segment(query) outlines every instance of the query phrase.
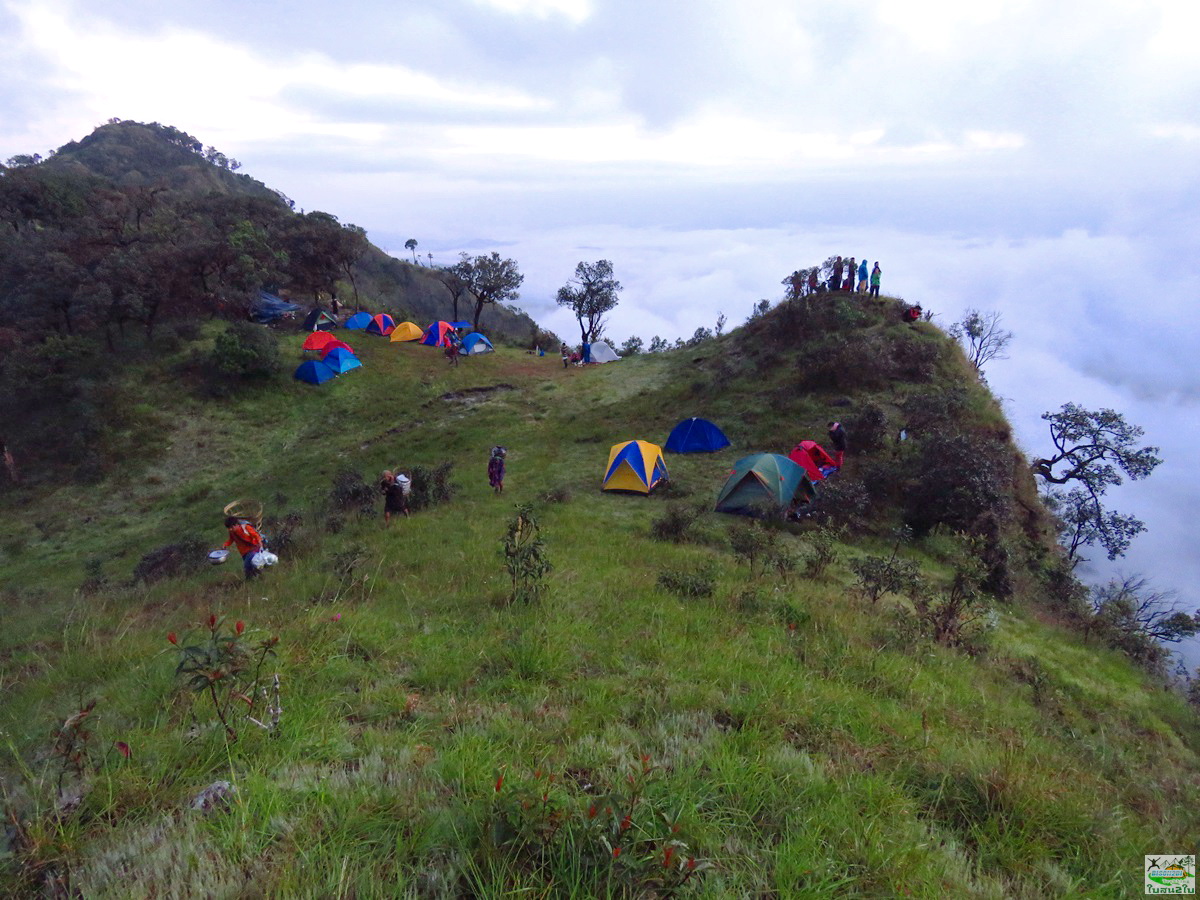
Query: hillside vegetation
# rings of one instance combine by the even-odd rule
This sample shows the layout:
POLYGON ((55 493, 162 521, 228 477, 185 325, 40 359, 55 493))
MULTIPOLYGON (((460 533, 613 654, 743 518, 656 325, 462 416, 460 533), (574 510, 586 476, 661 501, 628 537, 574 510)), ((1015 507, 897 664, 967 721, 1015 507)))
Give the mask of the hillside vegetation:
MULTIPOLYGON (((0 639, 6 840, 0 859, 9 892, 69 896, 606 896, 1121 897, 1140 893, 1142 854, 1188 852, 1196 836, 1200 725, 1191 709, 1118 656, 1062 626, 1064 568, 1003 415, 950 340, 931 325, 901 326, 893 299, 791 301, 715 341, 579 370, 508 348, 452 368, 432 349, 356 336, 364 367, 317 389, 278 374, 247 379, 221 398, 190 377, 186 360, 211 348, 218 324, 183 339, 172 360, 131 360, 121 377, 137 380, 153 438, 95 485, 32 485, 5 494, 0 543, 5 627, 0 639), (804 522, 755 524, 710 510, 732 461, 750 451, 786 452, 802 437, 822 438, 829 418, 847 423, 852 452, 804 522), (718 421, 735 445, 715 455, 670 456, 671 485, 647 498, 598 491, 610 445, 632 437, 661 442, 678 419, 695 414, 718 421), (221 507, 244 496, 262 500, 280 565, 247 585, 237 565, 205 566, 204 551, 222 541, 221 507), (500 548, 519 504, 530 506, 552 568, 537 601, 515 604, 500 548), (374 484, 382 468, 449 475, 440 498, 384 529, 374 484), (251 664, 190 685, 168 636, 232 660, 243 647, 251 664), (867 592, 871 560, 910 564, 904 590, 867 592), (496 497, 484 477, 489 446, 509 447, 507 490, 496 497), (227 683, 245 687, 256 725, 227 683), (966 597, 960 619, 944 603, 966 597)), ((278 334, 283 357, 299 359, 302 334, 278 334)))

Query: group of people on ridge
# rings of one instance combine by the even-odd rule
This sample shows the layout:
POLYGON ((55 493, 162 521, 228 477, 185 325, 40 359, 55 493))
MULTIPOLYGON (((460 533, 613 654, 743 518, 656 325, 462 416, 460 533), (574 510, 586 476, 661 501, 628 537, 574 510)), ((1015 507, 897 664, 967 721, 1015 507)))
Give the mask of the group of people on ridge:
POLYGON ((875 297, 879 296, 881 269, 878 260, 874 264, 873 269, 868 270, 868 263, 865 258, 858 264, 853 256, 847 260, 838 255, 833 263, 829 280, 824 286, 819 280, 816 268, 810 271, 808 282, 808 293, 817 293, 824 289, 829 291, 866 292, 875 297))

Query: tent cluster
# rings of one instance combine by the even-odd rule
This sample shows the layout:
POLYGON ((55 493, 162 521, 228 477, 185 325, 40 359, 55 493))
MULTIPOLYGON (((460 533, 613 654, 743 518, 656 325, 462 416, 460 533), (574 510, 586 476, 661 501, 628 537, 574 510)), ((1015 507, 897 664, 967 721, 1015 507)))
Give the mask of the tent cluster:
MULTIPOLYGON (((839 469, 833 458, 817 442, 805 440, 796 445, 790 456, 771 453, 757 453, 743 457, 735 463, 717 497, 716 511, 754 515, 766 509, 789 510, 799 504, 811 502, 817 493, 815 485, 839 469)), ((648 441, 632 440, 612 446, 601 490, 648 494, 669 477, 661 447, 648 441)), ((717 425, 707 420, 694 417, 679 422, 672 430, 665 445, 667 451, 677 453, 713 453, 730 446, 730 441, 717 425)))
POLYGON ((316 360, 309 360, 301 364, 293 374, 296 379, 312 384, 323 384, 339 375, 363 365, 348 344, 339 340, 327 331, 314 331, 307 337, 302 346, 305 351, 318 353, 320 358, 316 360))

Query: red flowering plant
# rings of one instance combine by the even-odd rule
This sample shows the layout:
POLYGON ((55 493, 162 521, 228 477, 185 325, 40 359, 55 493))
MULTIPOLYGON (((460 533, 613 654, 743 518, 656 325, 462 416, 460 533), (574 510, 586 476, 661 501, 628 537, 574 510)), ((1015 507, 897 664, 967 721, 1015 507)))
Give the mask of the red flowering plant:
POLYGON ((268 656, 275 656, 279 638, 275 636, 252 642, 245 637, 245 622, 238 620, 230 628, 224 619, 213 614, 207 620, 207 634, 194 641, 187 634, 182 640, 172 631, 166 640, 178 649, 179 657, 176 673, 192 691, 210 698, 213 711, 225 730, 227 740, 236 741, 238 735, 232 724, 241 716, 267 731, 274 731, 278 724, 280 713, 278 673, 273 676, 273 696, 269 694, 262 677, 263 666, 268 656), (265 722, 254 716, 260 700, 266 709, 265 722))

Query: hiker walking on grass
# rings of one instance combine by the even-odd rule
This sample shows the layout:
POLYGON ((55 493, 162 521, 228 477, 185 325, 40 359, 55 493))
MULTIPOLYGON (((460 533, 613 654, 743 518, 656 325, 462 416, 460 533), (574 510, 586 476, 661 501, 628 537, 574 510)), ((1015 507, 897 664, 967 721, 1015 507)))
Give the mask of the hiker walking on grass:
POLYGON ((393 514, 409 516, 408 494, 411 483, 408 478, 401 473, 394 473, 388 469, 381 474, 380 489, 385 498, 384 513, 385 525, 388 525, 393 514))
POLYGON ((494 446, 491 450, 488 466, 488 475, 489 483, 496 494, 502 493, 505 473, 506 448, 499 446, 494 446))
POLYGON ((877 260, 870 275, 870 296, 879 297, 881 271, 880 266, 877 260))
POLYGON ((566 343, 564 341, 561 345, 560 351, 564 368, 568 368, 570 361, 570 351, 566 343))
POLYGON ((251 523, 232 516, 227 516, 224 521, 229 536, 222 548, 228 548, 234 544, 242 557, 246 580, 248 581, 260 574, 258 568, 254 566, 253 561, 254 556, 263 550, 263 538, 251 523))
POLYGON ((843 466, 844 455, 847 448, 847 436, 845 430, 840 422, 828 422, 828 434, 832 445, 834 449, 834 457, 835 463, 839 469, 843 466))

